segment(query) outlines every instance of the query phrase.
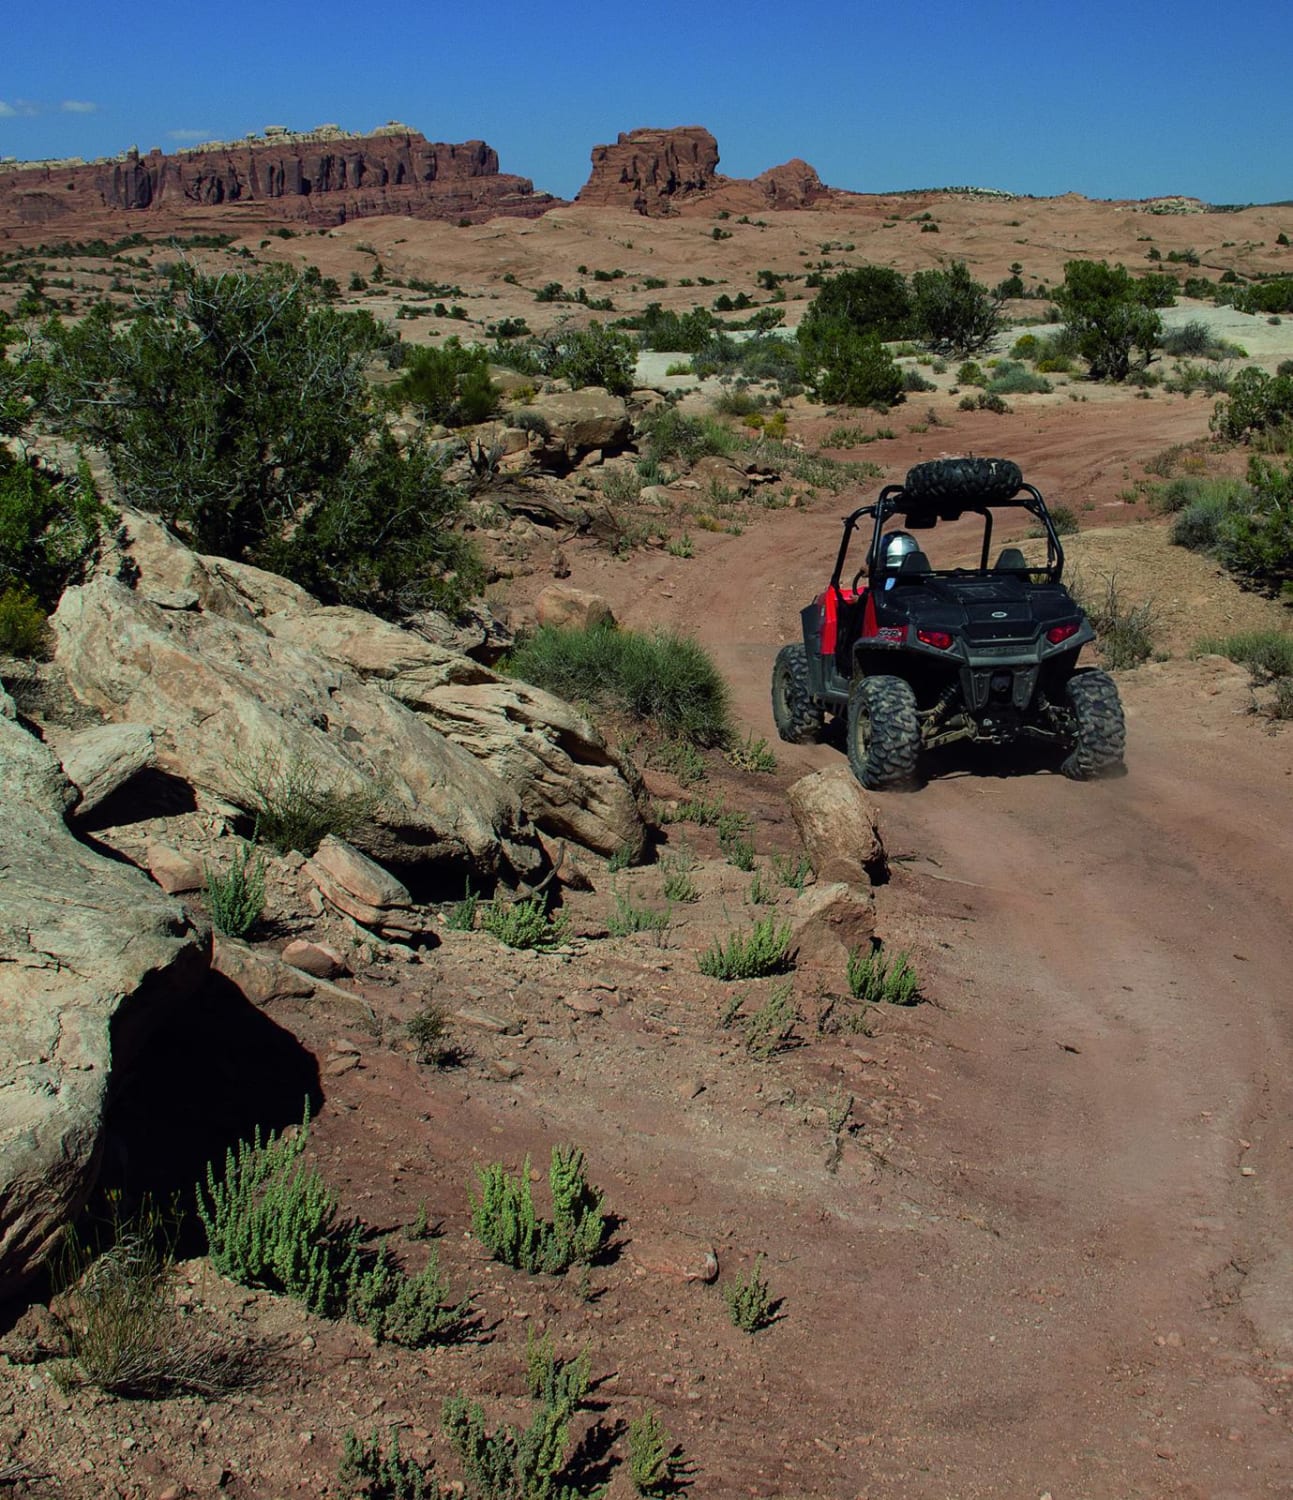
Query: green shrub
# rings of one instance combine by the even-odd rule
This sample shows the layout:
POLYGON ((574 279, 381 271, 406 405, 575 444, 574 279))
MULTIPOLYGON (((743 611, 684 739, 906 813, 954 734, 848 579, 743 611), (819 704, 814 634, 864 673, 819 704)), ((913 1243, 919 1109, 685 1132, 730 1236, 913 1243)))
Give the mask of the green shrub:
POLYGON ((781 885, 802 893, 806 885, 808 877, 813 873, 812 864, 806 855, 801 855, 796 858, 780 855, 774 855, 772 861, 773 871, 781 885))
POLYGON ((695 865, 694 857, 687 853, 681 853, 674 857, 666 857, 660 862, 664 875, 663 892, 667 902, 692 903, 699 900, 700 894, 692 875, 695 865))
POLYGON ((1002 361, 992 373, 987 386, 989 392, 1002 395, 1036 393, 1041 394, 1050 393, 1053 389, 1052 384, 1041 375, 1030 372, 1020 363, 1013 361, 1002 361))
POLYGON ((394 616, 429 603, 455 603, 484 577, 469 547, 448 523, 459 506, 459 494, 443 482, 441 459, 418 441, 403 447, 386 431, 368 389, 365 367, 393 338, 367 313, 344 313, 327 306, 321 286, 282 267, 251 274, 206 275, 181 264, 163 290, 119 326, 109 304, 99 304, 75 327, 52 322, 44 327, 43 404, 47 421, 102 448, 121 491, 132 503, 163 516, 201 551, 250 561, 284 572, 328 602, 351 604, 394 616))
POLYGON ((1055 292, 1055 300, 1081 355, 1088 361, 1092 380, 1124 381, 1130 373, 1134 351, 1139 350, 1146 362, 1161 337, 1161 321, 1153 307, 1159 305, 1157 284, 1143 287, 1121 265, 1112 267, 1103 262, 1073 260, 1065 264, 1065 281, 1055 292))
POLYGON ((843 325, 836 325, 833 330, 820 329, 809 339, 805 339, 802 324, 799 331, 805 380, 819 400, 825 403, 853 406, 889 406, 903 399, 902 373, 883 343, 874 334, 861 334, 843 325))
MULTIPOLYGON (((0 595, 8 602, 6 626, 17 643, 31 639, 32 620, 24 599, 32 601, 42 612, 54 609, 65 586, 82 580, 97 550, 101 530, 112 514, 100 503, 87 467, 81 464, 75 476, 62 476, 18 459, 0 442, 0 595)), ((27 654, 14 647, 15 654, 27 654)))
POLYGON ((1199 486, 1193 498, 1175 516, 1170 535, 1174 543, 1213 553, 1225 566, 1247 576, 1258 587, 1277 591, 1293 578, 1293 464, 1282 468, 1255 455, 1249 462, 1246 482, 1214 481, 1199 486))
POLYGON ((465 888, 464 898, 450 907, 446 915, 446 925, 450 930, 470 931, 474 929, 481 900, 479 895, 472 892, 468 883, 465 888))
POLYGON ((1238 372, 1230 382, 1228 396, 1218 401, 1208 425, 1217 436, 1230 441, 1251 441, 1254 435, 1293 421, 1293 376, 1283 375, 1271 376, 1259 368, 1250 366, 1238 372))
POLYGON ((222 934, 235 938, 243 938, 255 928, 263 911, 265 902, 265 863, 262 855, 256 854, 253 862, 253 846, 245 841, 239 853, 235 855, 227 871, 222 874, 204 864, 205 887, 208 907, 214 927, 222 934))
POLYGON ((798 1018, 793 1001, 792 982, 786 981, 773 987, 769 998, 746 1019, 744 1030, 745 1046, 752 1056, 766 1062, 789 1044, 798 1018))
POLYGON ((724 1289, 724 1296, 732 1322, 739 1329, 748 1333, 754 1333, 771 1324, 775 1317, 775 1301, 772 1297, 769 1284, 762 1273, 765 1256, 759 1253, 748 1275, 740 1275, 724 1289))
POLYGON ((360 1439, 351 1428, 343 1435, 343 1452, 338 1471, 338 1481, 346 1497, 365 1497, 369 1500, 438 1500, 441 1492, 433 1465, 422 1465, 411 1458, 405 1459, 400 1454, 397 1428, 391 1427, 387 1448, 383 1450, 379 1431, 375 1428, 367 1440, 360 1439))
POLYGON ((1001 329, 1003 321, 999 298, 972 279, 964 262, 954 262, 950 267, 916 272, 911 282, 911 321, 917 337, 935 352, 961 357, 987 348, 1001 329))
POLYGON ((549 914, 543 897, 537 895, 514 902, 496 899, 481 907, 480 928, 513 949, 542 950, 561 945, 567 936, 568 920, 563 914, 554 917, 549 914))
POLYGON ((426 1001, 414 1014, 406 1024, 406 1033, 414 1045, 418 1064, 441 1068, 449 1067, 461 1059, 461 1049, 448 1038, 448 1020, 445 1008, 436 1001, 426 1001))
POLYGON ((750 731, 743 742, 731 744, 723 754, 730 764, 739 769, 762 774, 775 774, 777 767, 776 757, 763 736, 756 736, 750 731))
POLYGON ((1256 681, 1267 682, 1282 677, 1293 677, 1293 635, 1286 631, 1268 629, 1257 631, 1242 632, 1223 637, 1209 637, 1201 639, 1194 648, 1194 655, 1209 654, 1223 655, 1234 662, 1247 666, 1256 681))
POLYGON ((650 1500, 662 1500, 676 1489, 678 1462, 674 1445, 656 1412, 649 1410, 629 1422, 628 1430, 629 1478, 636 1492, 650 1500))
POLYGON ((736 439, 730 429, 712 420, 684 415, 676 407, 665 405, 647 413, 639 425, 639 434, 644 443, 645 457, 659 463, 673 458, 689 464, 706 455, 727 455, 736 447, 736 439))
POLYGON ((916 1004, 919 1000, 919 982, 908 952, 904 950, 890 961, 879 942, 866 949, 854 949, 849 953, 846 975, 850 994, 856 999, 869 1003, 884 1003, 907 1006, 916 1004))
POLYGON ((497 410, 500 393, 491 381, 488 371, 489 354, 482 345, 464 346, 455 335, 438 346, 419 346, 406 353, 402 377, 391 389, 392 399, 413 406, 426 420, 450 426, 461 426, 485 421, 497 410))
POLYGON ((747 934, 732 933, 725 944, 716 939, 699 958, 700 972, 708 977, 724 980, 749 980, 781 972, 791 966, 790 950, 791 928, 788 922, 778 928, 773 915, 769 914, 755 923, 747 934))
POLYGON ((1080 529, 1079 519, 1076 511, 1071 507, 1061 504, 1057 504, 1048 508, 1053 526, 1057 534, 1062 535, 1077 534, 1080 529))
POLYGON ((602 627, 583 629, 543 627, 515 649, 505 665, 513 675, 570 700, 602 705, 651 723, 667 735, 699 745, 725 745, 731 738, 727 689, 707 653, 693 640, 666 632, 650 636, 602 627))
POLYGON ((33 657, 43 653, 49 635, 46 615, 40 608, 30 590, 23 585, 15 584, 0 592, 0 654, 18 657, 33 657))
POLYGON ((937 389, 936 383, 928 380, 920 374, 919 368, 909 367, 902 371, 902 379, 903 389, 907 394, 933 391, 937 389))
POLYGON ((479 1196, 471 1198, 473 1232, 495 1260, 530 1273, 559 1274, 573 1264, 590 1262, 602 1248, 608 1231, 602 1209, 604 1198, 586 1183, 583 1153, 576 1148, 554 1147, 548 1175, 554 1216, 550 1222, 539 1217, 535 1211, 530 1185, 530 1162, 528 1156, 519 1177, 510 1176, 499 1162, 478 1170, 479 1196))
POLYGON ((529 1395, 548 1409, 572 1413, 582 1404, 591 1384, 591 1358, 586 1348, 573 1360, 563 1361, 557 1358, 550 1333, 536 1338, 532 1327, 527 1327, 526 1350, 526 1382, 529 1395))
POLYGON ((466 1491, 472 1500, 580 1500, 581 1491, 562 1479, 567 1460, 570 1412, 540 1404, 527 1428, 502 1427, 492 1433, 487 1430, 483 1408, 457 1395, 444 1402, 443 1419, 445 1434, 461 1462, 466 1478, 466 1491))
POLYGON ((226 1152, 224 1175, 218 1179, 210 1163, 197 1195, 198 1213, 207 1235, 210 1260, 217 1271, 244 1285, 285 1292, 322 1317, 349 1317, 365 1325, 374 1337, 417 1348, 454 1337, 460 1330, 469 1304, 446 1305, 446 1289, 434 1254, 419 1276, 405 1276, 384 1248, 374 1253, 362 1247, 367 1228, 360 1220, 341 1220, 336 1200, 317 1171, 300 1160, 308 1139, 309 1111, 293 1138, 271 1134, 263 1143, 258 1127, 252 1140, 226 1152))

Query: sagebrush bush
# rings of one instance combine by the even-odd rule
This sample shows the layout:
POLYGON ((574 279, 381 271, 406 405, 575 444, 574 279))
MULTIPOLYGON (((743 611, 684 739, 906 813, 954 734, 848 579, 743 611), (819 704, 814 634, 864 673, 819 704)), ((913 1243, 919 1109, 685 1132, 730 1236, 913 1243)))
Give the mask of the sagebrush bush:
POLYGON ((1194 654, 1211 654, 1222 655, 1234 662, 1248 666, 1256 681, 1269 681, 1282 677, 1293 677, 1293 633, 1281 630, 1269 630, 1241 632, 1221 637, 1207 637, 1200 640, 1194 648, 1194 654))
POLYGON ((1114 669, 1132 668, 1148 660, 1153 650, 1156 624, 1154 610, 1150 600, 1134 604, 1127 602, 1118 585, 1115 574, 1103 579, 1103 593, 1093 597, 1082 597, 1081 602, 1097 635, 1097 648, 1105 666, 1114 669))
POLYGON ((510 673, 565 698, 616 709, 658 727, 663 733, 699 745, 725 745, 731 736, 726 685, 705 650, 689 638, 663 631, 650 636, 604 627, 588 629, 542 627, 513 651, 506 664, 510 673))
POLYGON ((438 346, 418 346, 407 351, 400 380, 390 389, 393 401, 410 404, 427 420, 449 426, 461 426, 485 421, 497 410, 500 394, 490 379, 488 371, 489 354, 482 345, 464 346, 455 335, 438 346))
POLYGON ((1003 395, 1036 393, 1041 394, 1050 393, 1054 387, 1041 375, 1030 372, 1018 361, 1004 360, 992 372, 987 387, 989 392, 1003 395))

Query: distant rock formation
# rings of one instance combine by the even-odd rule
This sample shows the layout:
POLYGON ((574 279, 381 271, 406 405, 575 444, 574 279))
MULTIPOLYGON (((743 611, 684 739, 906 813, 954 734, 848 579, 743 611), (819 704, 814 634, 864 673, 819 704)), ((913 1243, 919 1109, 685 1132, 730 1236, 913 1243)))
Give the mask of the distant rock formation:
POLYGON ((215 143, 168 156, 156 148, 143 155, 136 149, 103 161, 4 165, 0 169, 0 228, 43 227, 67 236, 129 224, 146 213, 153 231, 211 219, 213 209, 250 226, 288 222, 327 226, 378 214, 402 214, 420 218, 476 221, 497 215, 538 216, 562 200, 534 191, 532 180, 500 172, 497 153, 483 141, 438 144, 403 126, 393 125, 367 136, 350 136, 330 126, 297 135, 278 127, 236 143, 215 143))
POLYGON ((592 174, 575 201, 583 205, 630 208, 647 216, 673 213, 681 200, 708 190, 717 185, 716 170, 719 158, 716 138, 706 129, 694 126, 668 129, 642 128, 619 134, 615 145, 596 145, 591 152, 592 174))
POLYGON ((673 215, 702 200, 707 206, 741 210, 805 208, 833 196, 810 165, 797 158, 750 179, 729 179, 716 172, 719 157, 716 138, 701 126, 664 129, 640 128, 619 135, 615 144, 593 147, 591 176, 576 198, 577 204, 629 209, 647 216, 673 215))

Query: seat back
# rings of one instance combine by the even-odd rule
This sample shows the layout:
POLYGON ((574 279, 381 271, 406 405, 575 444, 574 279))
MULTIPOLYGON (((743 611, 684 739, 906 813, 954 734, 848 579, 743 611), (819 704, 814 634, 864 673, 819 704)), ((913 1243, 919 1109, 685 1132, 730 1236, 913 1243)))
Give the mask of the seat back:
POLYGON ((898 572, 899 578, 903 581, 910 581, 913 575, 927 575, 932 571, 927 555, 918 550, 907 554, 903 557, 898 572))
POLYGON ((1022 571, 1028 568, 1027 562, 1021 550, 1014 547, 1007 547, 1002 550, 995 564, 994 571, 1022 571))

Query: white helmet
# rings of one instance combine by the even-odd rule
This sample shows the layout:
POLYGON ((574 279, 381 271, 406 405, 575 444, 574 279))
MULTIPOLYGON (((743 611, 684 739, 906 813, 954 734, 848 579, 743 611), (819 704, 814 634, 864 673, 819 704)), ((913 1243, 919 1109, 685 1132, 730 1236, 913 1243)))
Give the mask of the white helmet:
POLYGON ((889 533, 881 539, 881 566, 888 570, 897 571, 905 557, 920 550, 918 542, 909 534, 900 530, 889 533))

